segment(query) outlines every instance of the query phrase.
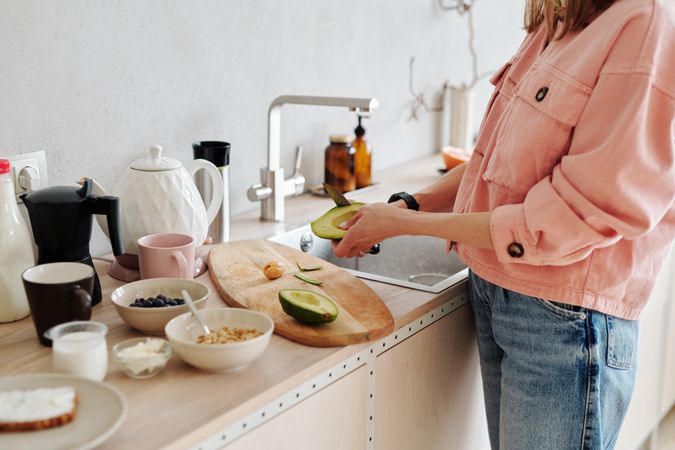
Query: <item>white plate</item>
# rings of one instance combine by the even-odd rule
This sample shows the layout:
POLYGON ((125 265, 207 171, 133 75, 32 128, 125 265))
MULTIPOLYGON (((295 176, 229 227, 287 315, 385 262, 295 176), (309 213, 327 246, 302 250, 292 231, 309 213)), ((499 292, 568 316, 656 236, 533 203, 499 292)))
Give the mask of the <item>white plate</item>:
POLYGON ((90 449, 102 443, 112 435, 123 423, 127 410, 126 400, 118 390, 110 385, 66 374, 24 374, 0 378, 0 390, 23 389, 31 389, 43 387, 75 386, 78 396, 78 405, 76 417, 73 421, 65 425, 44 430, 0 433, 0 449, 26 450, 43 449, 57 449, 80 450, 90 449))

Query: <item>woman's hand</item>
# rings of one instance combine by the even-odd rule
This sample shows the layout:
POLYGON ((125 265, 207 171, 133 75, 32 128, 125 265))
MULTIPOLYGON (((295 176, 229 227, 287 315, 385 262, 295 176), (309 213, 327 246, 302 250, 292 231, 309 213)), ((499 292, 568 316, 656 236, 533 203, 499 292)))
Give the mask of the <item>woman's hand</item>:
POLYGON ((362 206, 342 228, 348 230, 343 239, 333 244, 334 250, 337 257, 347 258, 364 255, 370 250, 372 246, 386 239, 396 236, 401 229, 401 225, 405 215, 408 211, 404 209, 405 203, 401 201, 404 206, 394 204, 378 203, 362 206))

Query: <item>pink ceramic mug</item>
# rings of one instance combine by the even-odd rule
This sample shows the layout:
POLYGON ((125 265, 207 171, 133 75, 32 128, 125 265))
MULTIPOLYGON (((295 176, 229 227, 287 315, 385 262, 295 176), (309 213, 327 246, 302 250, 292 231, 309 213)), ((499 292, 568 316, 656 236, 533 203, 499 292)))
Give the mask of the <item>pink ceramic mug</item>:
POLYGON ((176 233, 159 233, 141 237, 137 242, 139 252, 138 256, 139 260, 140 275, 142 279, 168 277, 174 277, 192 279, 195 274, 195 247, 193 238, 188 235, 176 233))

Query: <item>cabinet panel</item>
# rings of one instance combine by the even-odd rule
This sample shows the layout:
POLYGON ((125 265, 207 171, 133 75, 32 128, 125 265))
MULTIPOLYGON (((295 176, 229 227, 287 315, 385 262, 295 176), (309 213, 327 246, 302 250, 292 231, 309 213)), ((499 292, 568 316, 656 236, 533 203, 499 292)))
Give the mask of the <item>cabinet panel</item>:
POLYGON ((358 369, 235 441, 225 449, 232 450, 272 449, 279 450, 356 450, 365 448, 366 422, 366 405, 367 391, 366 379, 367 371, 365 366, 358 369))
POLYGON ((669 269, 667 274, 669 278, 668 295, 666 310, 667 316, 665 330, 664 367, 662 382, 663 389, 662 396, 662 401, 660 407, 660 413, 661 417, 665 416, 671 409, 675 403, 675 280, 675 259, 673 256, 673 250, 671 249, 669 269))
POLYGON ((666 321, 664 315, 671 300, 670 283, 671 271, 670 264, 666 264, 661 272, 652 295, 640 321, 640 331, 638 355, 638 368, 636 384, 628 411, 616 445, 616 450, 634 450, 642 444, 659 422, 660 416, 659 410, 662 396, 662 392, 665 338, 666 333, 665 326, 666 321))
POLYGON ((375 376, 375 447, 379 450, 408 450, 413 449, 438 450, 451 448, 479 450, 490 449, 484 408, 477 346, 474 335, 474 327, 470 306, 465 305, 377 357, 375 376))

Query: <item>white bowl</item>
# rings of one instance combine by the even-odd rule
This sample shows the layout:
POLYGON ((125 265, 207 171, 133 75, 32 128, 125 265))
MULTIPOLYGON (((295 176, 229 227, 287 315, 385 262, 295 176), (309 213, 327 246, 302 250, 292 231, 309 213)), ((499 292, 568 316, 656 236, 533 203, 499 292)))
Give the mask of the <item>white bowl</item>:
POLYGON ((127 376, 137 379, 144 379, 153 377, 162 371, 171 357, 172 351, 170 344, 167 340, 160 338, 154 338, 141 337, 139 338, 133 338, 122 341, 113 346, 111 351, 113 359, 127 376), (157 352, 136 352, 129 354, 128 349, 133 348, 140 344, 147 344, 151 340, 155 342, 157 352))
POLYGON ((165 327, 165 331, 174 351, 187 363, 198 368, 209 371, 219 371, 239 368, 253 361, 264 351, 268 344, 274 328, 274 323, 267 315, 250 309, 226 308, 208 308, 199 312, 200 316, 212 332, 225 326, 232 328, 251 328, 261 331, 262 335, 248 340, 221 344, 197 344, 197 338, 204 334, 196 319, 190 313, 182 314, 169 321, 165 327))
POLYGON ((209 286, 197 281, 178 278, 153 278, 133 282, 122 286, 114 290, 111 295, 111 300, 120 317, 130 326, 146 334, 155 335, 163 335, 165 324, 175 317, 190 310, 186 304, 181 305, 149 308, 135 307, 128 306, 137 298, 155 297, 160 294, 173 298, 182 297, 181 290, 185 289, 189 292, 197 308, 203 308, 210 294, 209 286))

